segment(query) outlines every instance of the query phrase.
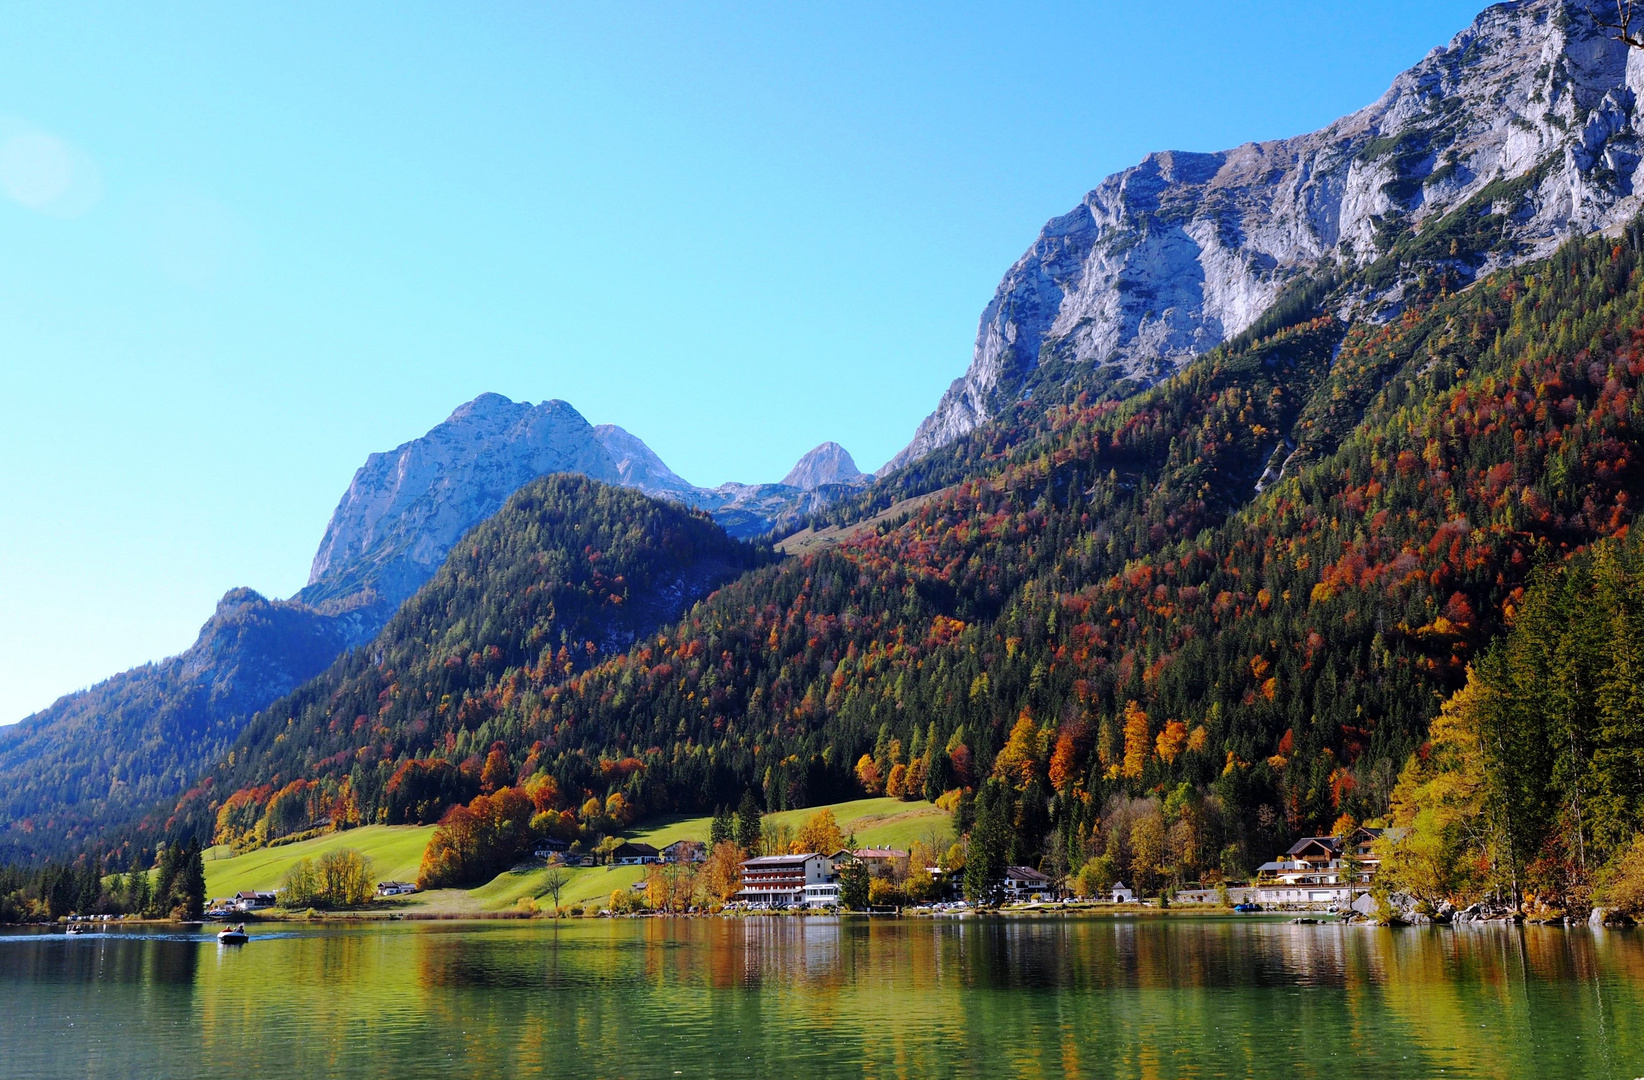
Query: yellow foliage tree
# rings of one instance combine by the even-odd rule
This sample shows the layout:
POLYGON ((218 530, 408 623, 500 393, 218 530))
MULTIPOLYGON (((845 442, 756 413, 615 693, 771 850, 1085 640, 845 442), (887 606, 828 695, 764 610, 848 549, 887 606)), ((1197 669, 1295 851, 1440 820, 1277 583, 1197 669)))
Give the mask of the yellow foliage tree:
POLYGON ((728 839, 714 846, 698 872, 697 878, 698 886, 706 899, 728 902, 735 897, 742 887, 741 864, 747 857, 747 851, 728 839))
POLYGON ((1126 779, 1140 780, 1152 749, 1148 714, 1133 700, 1127 704, 1124 714, 1124 754, 1121 773, 1126 779))
POLYGON ((1178 758, 1188 742, 1186 725, 1178 720, 1169 720, 1156 739, 1156 750, 1159 758, 1168 764, 1172 764, 1178 758))
POLYGON ((1020 714, 1005 745, 994 759, 994 776, 1019 789, 1023 788, 1038 775, 1042 758, 1040 733, 1030 714, 1024 710, 1020 714))
POLYGON ((805 820, 791 846, 791 851, 795 854, 809 852, 831 854, 845 847, 845 838, 831 809, 823 808, 805 820))
POLYGON ((1432 902, 1447 898, 1462 902, 1480 895, 1489 883, 1483 868, 1501 861, 1493 858, 1496 839, 1486 809, 1487 791, 1480 723, 1484 687, 1469 668, 1466 683, 1443 706, 1431 725, 1426 756, 1413 755, 1402 771, 1391 797, 1391 818, 1395 829, 1377 843, 1382 862, 1379 874, 1389 887, 1432 902))

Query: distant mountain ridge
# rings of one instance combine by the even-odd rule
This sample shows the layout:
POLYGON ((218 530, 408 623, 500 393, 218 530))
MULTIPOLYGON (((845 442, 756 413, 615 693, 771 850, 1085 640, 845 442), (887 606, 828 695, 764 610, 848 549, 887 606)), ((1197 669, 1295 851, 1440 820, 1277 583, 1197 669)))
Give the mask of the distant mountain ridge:
POLYGON ((849 455, 830 442, 795 466, 811 486, 731 484, 703 490, 680 478, 641 440, 616 425, 591 426, 574 407, 557 399, 533 405, 488 392, 461 406, 427 433, 386 452, 370 454, 338 502, 313 560, 309 583, 289 600, 269 600, 245 588, 228 591, 187 652, 112 676, 88 690, 69 694, 19 723, 0 727, 0 849, 28 858, 183 791, 226 748, 253 714, 317 675, 344 651, 371 642, 406 601, 434 575, 460 537, 497 513, 516 491, 545 474, 572 473, 710 513, 733 537, 754 537, 821 507, 847 488, 828 479, 846 475, 849 455), (826 447, 834 447, 814 469, 804 463, 826 447))
POLYGON ((1446 269, 1462 284, 1499 267, 1545 256, 1564 240, 1625 222, 1641 209, 1635 183, 1644 146, 1638 96, 1644 89, 1644 55, 1612 39, 1580 0, 1520 0, 1489 7, 1465 30, 1398 77, 1379 101, 1312 134, 1211 153, 1162 152, 1101 182, 1072 211, 1053 219, 1005 276, 981 317, 970 368, 951 385, 906 448, 879 471, 882 476, 972 431, 1020 396, 1030 375, 1103 368, 1137 386, 1150 384, 1250 326, 1299 280, 1339 267, 1348 274, 1383 264, 1366 287, 1340 300, 1343 314, 1387 317, 1422 270, 1446 269))

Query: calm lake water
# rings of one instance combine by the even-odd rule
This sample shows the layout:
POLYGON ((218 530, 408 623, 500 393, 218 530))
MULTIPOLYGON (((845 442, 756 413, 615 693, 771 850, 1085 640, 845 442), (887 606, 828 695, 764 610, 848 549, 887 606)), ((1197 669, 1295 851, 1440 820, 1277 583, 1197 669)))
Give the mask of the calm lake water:
POLYGON ((1207 918, 1140 919, 1090 918, 1027 920, 591 920, 566 923, 409 923, 270 931, 241 949, 179 934, 129 932, 79 938, 24 932, 0 933, 0 1077, 696 1077, 1361 1077, 1632 1078, 1644 1075, 1644 934, 1507 928, 1394 930, 1207 918))

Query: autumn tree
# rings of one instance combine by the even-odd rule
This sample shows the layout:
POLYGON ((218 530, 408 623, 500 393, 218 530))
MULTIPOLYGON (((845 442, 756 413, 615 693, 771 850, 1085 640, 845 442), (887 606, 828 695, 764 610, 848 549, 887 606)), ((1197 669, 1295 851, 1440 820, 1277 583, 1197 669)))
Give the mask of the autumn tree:
POLYGON ((1133 824, 1130 837, 1131 855, 1130 868, 1137 897, 1155 894, 1160 885, 1165 868, 1166 844, 1166 832, 1162 814, 1156 811, 1142 817, 1133 824))
POLYGON ((845 847, 845 838, 831 809, 825 808, 805 819, 789 849, 794 853, 814 852, 824 854, 831 854, 845 847))
POLYGON ((1140 780, 1152 750, 1148 715, 1135 700, 1130 700, 1125 708, 1123 730, 1124 749, 1121 775, 1130 780, 1140 780))
POLYGON ((858 760, 854 771, 857 782, 867 796, 878 796, 884 793, 884 779, 877 764, 871 754, 864 753, 858 760))
POLYGON ((747 850, 731 840, 723 840, 714 844, 698 873, 698 880, 702 889, 711 899, 723 903, 733 900, 742 888, 741 863, 748 858, 747 850))

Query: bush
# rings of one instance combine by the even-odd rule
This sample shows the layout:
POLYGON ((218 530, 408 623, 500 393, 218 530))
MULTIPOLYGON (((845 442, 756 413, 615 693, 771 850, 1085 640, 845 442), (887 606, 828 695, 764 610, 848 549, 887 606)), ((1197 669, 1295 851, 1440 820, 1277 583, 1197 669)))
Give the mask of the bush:
POLYGON ((891 906, 900 907, 907 904, 908 898, 903 889, 888 879, 875 877, 869 881, 868 900, 870 906, 891 906))

